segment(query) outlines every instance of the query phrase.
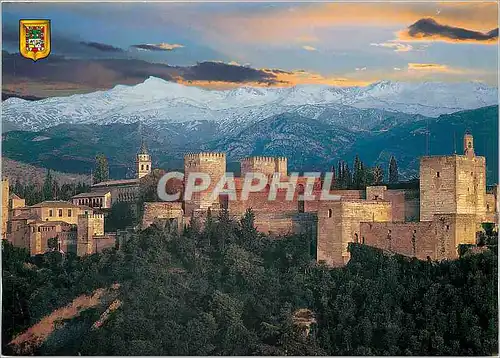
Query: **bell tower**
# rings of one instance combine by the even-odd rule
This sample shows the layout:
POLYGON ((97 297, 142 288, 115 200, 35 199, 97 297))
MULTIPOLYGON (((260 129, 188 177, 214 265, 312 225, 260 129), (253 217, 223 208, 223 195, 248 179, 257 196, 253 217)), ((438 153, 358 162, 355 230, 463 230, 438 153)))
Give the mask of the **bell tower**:
POLYGON ((138 153, 137 152, 136 161, 136 168, 137 178, 141 178, 151 173, 152 168, 151 167, 151 157, 148 152, 144 139, 141 144, 141 146, 138 153))
POLYGON ((468 157, 474 157, 475 155, 474 151, 473 138, 472 133, 471 135, 469 131, 466 131, 464 137, 464 155, 466 155, 468 157))

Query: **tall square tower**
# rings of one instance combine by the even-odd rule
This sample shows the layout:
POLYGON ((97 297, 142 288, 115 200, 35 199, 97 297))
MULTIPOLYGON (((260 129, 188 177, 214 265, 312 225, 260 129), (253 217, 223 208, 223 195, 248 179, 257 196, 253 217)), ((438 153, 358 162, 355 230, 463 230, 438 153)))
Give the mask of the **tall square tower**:
POLYGON ((434 214, 472 214, 477 216, 477 222, 480 223, 485 213, 486 180, 485 157, 475 155, 472 136, 468 132, 464 137, 464 154, 461 155, 422 157, 420 161, 420 221, 432 221, 434 214))

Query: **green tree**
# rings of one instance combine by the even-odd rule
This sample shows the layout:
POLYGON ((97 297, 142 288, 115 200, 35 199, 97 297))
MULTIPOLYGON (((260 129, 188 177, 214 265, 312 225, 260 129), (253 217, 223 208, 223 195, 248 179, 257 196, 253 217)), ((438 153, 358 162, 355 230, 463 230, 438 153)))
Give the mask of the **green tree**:
POLYGON ((353 185, 353 177, 352 172, 347 163, 344 162, 344 167, 343 171, 344 175, 344 180, 343 178, 344 183, 343 187, 347 189, 352 189, 353 185))
POLYGON ((50 169, 48 169, 43 185, 42 191, 42 195, 43 199, 41 200, 51 200, 54 198, 53 185, 53 180, 50 169))
POLYGON ((362 189, 366 184, 366 175, 364 165, 362 161, 360 160, 358 155, 356 155, 354 162, 353 171, 354 169, 352 183, 353 181, 354 188, 358 189, 362 189))
POLYGON ((371 172, 373 179, 371 183, 371 184, 376 185, 380 185, 383 181, 384 173, 382 167, 379 165, 378 165, 374 167, 371 172))
POLYGON ((390 162, 389 165, 389 183, 393 184, 399 182, 399 178, 398 167, 397 162, 394 156, 391 156, 390 162))
POLYGON ((53 237, 48 239, 47 244, 48 248, 52 250, 57 250, 59 248, 59 244, 58 239, 57 237, 53 237))
POLYGON ((102 154, 98 154, 95 159, 95 168, 93 178, 93 184, 109 180, 109 166, 107 158, 102 154))
POLYGON ((128 227, 134 226, 137 222, 133 212, 130 204, 126 202, 117 202, 112 205, 111 210, 109 214, 105 219, 105 231, 111 232, 120 229, 124 229, 128 227))
POLYGON ((20 178, 16 178, 16 180, 15 184, 13 188, 13 193, 21 197, 24 197, 24 187, 21 183, 19 179, 20 178))

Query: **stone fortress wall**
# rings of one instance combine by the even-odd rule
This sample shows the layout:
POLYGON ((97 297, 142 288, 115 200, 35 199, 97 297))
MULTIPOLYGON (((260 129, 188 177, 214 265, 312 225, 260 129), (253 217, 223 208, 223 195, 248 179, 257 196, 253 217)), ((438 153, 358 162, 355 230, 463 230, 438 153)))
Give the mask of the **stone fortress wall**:
MULTIPOLYGON (((308 233, 316 243, 318 260, 333 266, 340 266, 349 262, 348 242, 357 242, 421 259, 439 260, 456 258, 458 244, 475 244, 477 231, 481 229, 481 224, 487 222, 497 223, 497 189, 486 194, 485 158, 474 155, 473 138, 469 133, 464 138, 464 155, 422 157, 420 161, 420 189, 389 189, 385 186, 370 186, 363 190, 329 190, 330 194, 341 195, 341 201, 300 201, 299 196, 307 186, 307 178, 299 177, 292 200, 286 200, 286 190, 278 189, 275 201, 268 200, 270 188, 269 184, 262 191, 249 193, 248 200, 240 200, 244 175, 250 172, 257 172, 270 176, 276 172, 280 172, 282 181, 289 181, 286 158, 258 157, 246 158, 241 161, 241 177, 235 179, 237 201, 230 200, 223 194, 216 200, 209 200, 208 194, 225 174, 226 158, 223 153, 205 153, 189 154, 185 156, 185 174, 192 172, 203 172, 210 175, 212 182, 208 190, 201 193, 188 202, 168 203, 146 203, 144 226, 150 225, 157 218, 180 220, 185 226, 193 214, 202 220, 210 207, 214 215, 223 207, 232 217, 238 219, 250 208, 254 212, 256 228, 262 232, 278 236, 290 233, 308 233)), ((318 179, 313 185, 313 194, 319 198, 322 183, 318 179)))
MULTIPOLYGON (((457 247, 461 244, 475 244, 477 232, 483 222, 498 225, 498 186, 486 192, 485 157, 475 156, 472 135, 466 134, 464 138, 464 155, 422 157, 420 161, 420 189, 389 189, 385 186, 369 186, 364 190, 339 190, 326 188, 327 193, 341 196, 339 201, 320 201, 324 183, 319 179, 311 181, 305 177, 298 178, 291 200, 287 200, 287 189, 277 189, 275 200, 268 200, 275 183, 271 182, 257 192, 250 192, 247 200, 241 200, 245 173, 258 172, 268 177, 279 172, 281 182, 289 182, 286 158, 260 157, 246 158, 241 161, 241 177, 235 178, 236 200, 229 200, 227 193, 212 198, 213 189, 226 174, 226 155, 222 153, 191 153, 184 156, 184 180, 169 186, 181 192, 185 190, 190 173, 205 173, 212 179, 207 189, 193 194, 192 199, 185 201, 144 203, 141 227, 146 228, 155 223, 179 231, 194 218, 203 222, 209 209, 214 217, 222 210, 227 210, 231 217, 238 219, 250 208, 254 212, 256 230, 279 237, 291 233, 306 234, 316 248, 316 259, 332 266, 342 266, 349 261, 348 243, 356 242, 423 259, 449 259, 457 257, 457 247), (311 192, 315 196, 315 200, 303 200, 300 195, 311 192)), ((8 183, 3 183, 3 214, 7 211, 9 238, 15 245, 27 247, 33 254, 46 252, 49 238, 58 237, 61 249, 76 251, 78 255, 90 254, 114 245, 120 235, 104 234, 104 215, 90 208, 62 201, 49 201, 28 207, 17 196, 8 201, 8 183)), ((92 190, 109 190, 113 201, 136 201, 140 178, 97 183, 92 190), (124 192, 131 197, 122 198, 124 192)), ((151 159, 144 144, 138 155, 142 155, 138 163, 150 163, 151 159)), ((145 165, 145 170, 151 171, 152 167, 145 165)), ((5 219, 1 226, 5 229, 5 219)))

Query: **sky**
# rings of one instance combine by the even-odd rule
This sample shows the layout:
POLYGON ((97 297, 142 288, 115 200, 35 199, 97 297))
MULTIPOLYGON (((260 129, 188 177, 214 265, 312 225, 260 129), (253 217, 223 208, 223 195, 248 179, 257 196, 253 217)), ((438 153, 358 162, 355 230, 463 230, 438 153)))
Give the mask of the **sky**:
POLYGON ((19 56, 10 59, 3 71, 8 86, 23 82, 36 67, 44 74, 52 60, 69 74, 65 77, 49 71, 52 82, 71 82, 69 76, 79 71, 99 71, 95 81, 85 80, 86 86, 103 87, 122 82, 138 82, 150 72, 166 79, 197 86, 216 87, 248 85, 283 86, 302 84, 314 84, 347 86, 363 85, 382 80, 409 81, 481 81, 496 86, 498 81, 498 8, 496 2, 409 2, 403 3, 350 1, 341 3, 99 3, 2 3, 2 48, 12 54, 18 52, 18 20, 24 18, 42 18, 52 20, 52 51, 48 61, 41 60, 29 67, 19 56))

